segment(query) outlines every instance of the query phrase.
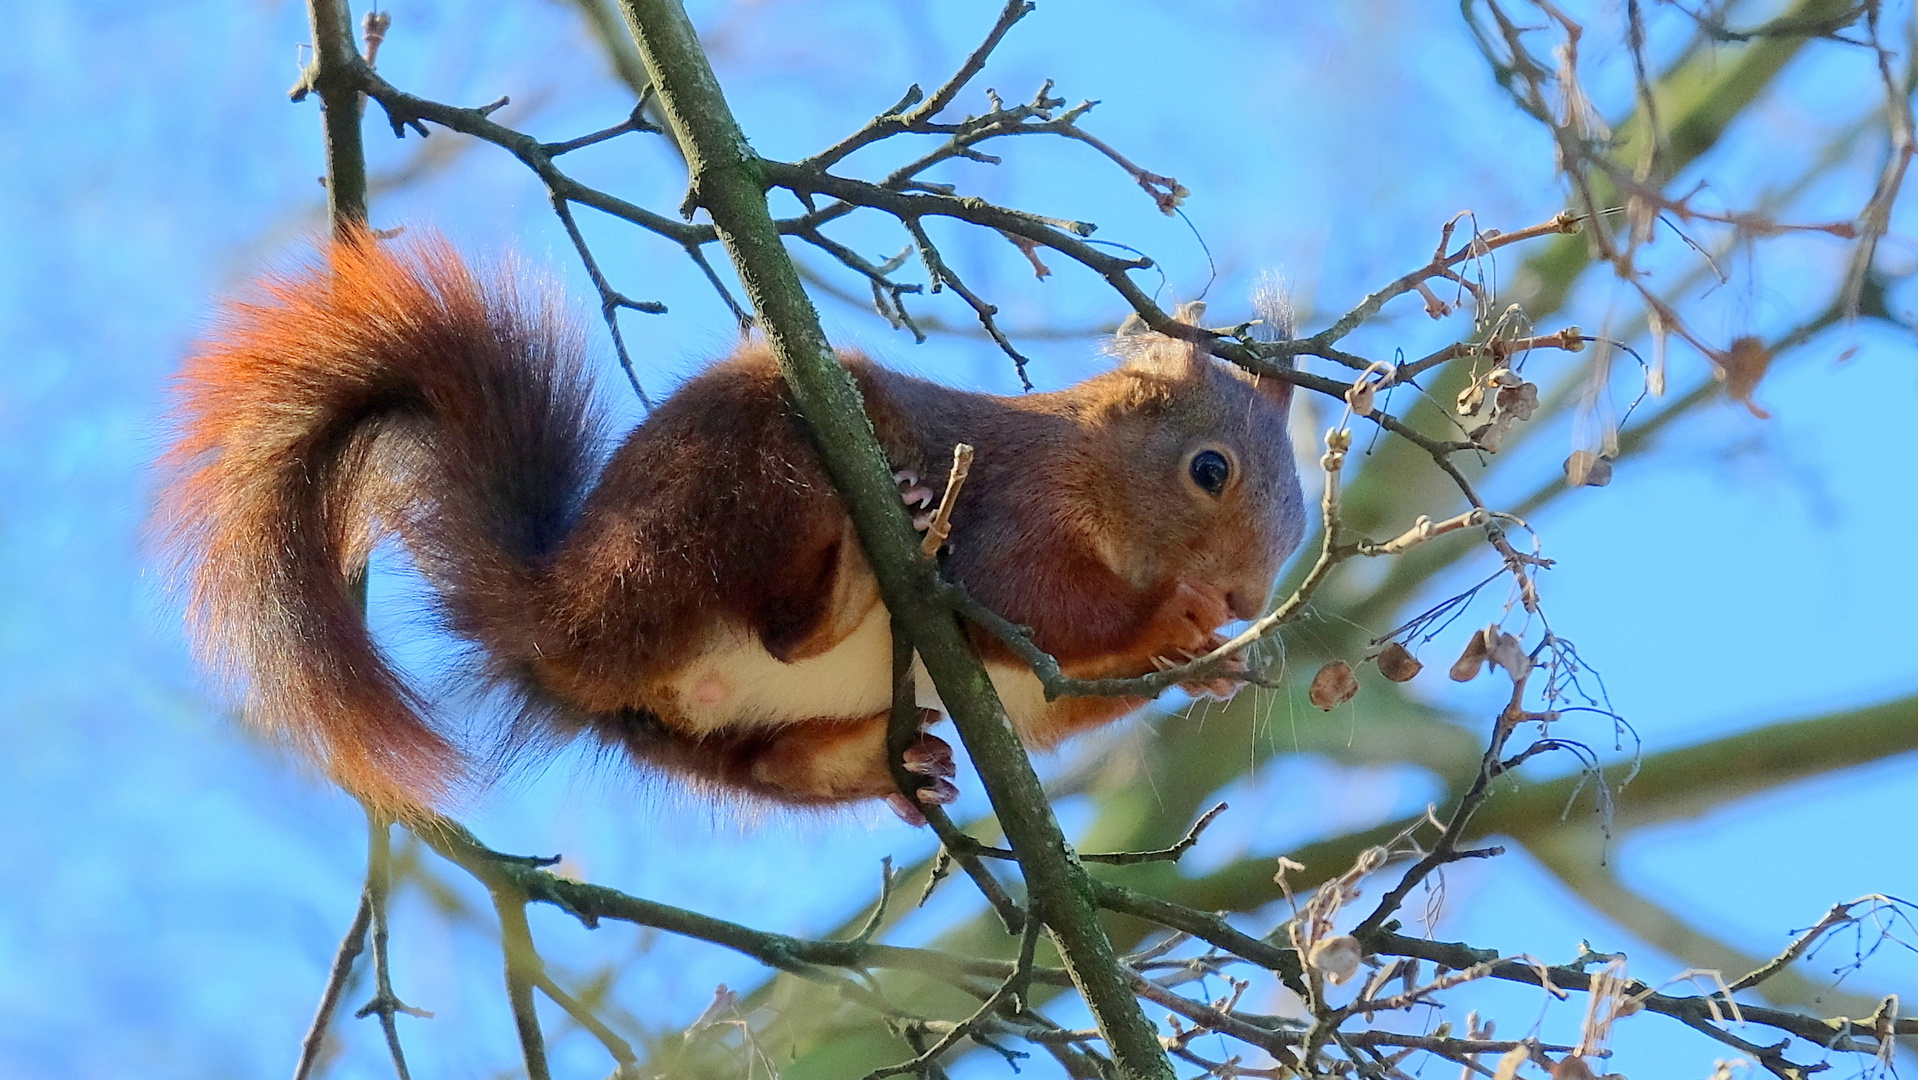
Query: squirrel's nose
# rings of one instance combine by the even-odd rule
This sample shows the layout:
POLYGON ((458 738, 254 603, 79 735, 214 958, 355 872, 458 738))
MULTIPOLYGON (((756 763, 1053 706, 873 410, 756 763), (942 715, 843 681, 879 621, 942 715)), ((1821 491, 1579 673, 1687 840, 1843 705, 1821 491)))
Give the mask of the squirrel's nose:
POLYGON ((1211 589, 1198 589, 1187 583, 1181 583, 1178 588, 1177 601, 1183 605, 1182 613, 1185 619, 1203 635, 1208 635, 1220 625, 1231 619, 1230 602, 1211 589))
POLYGON ((1224 596, 1225 604, 1234 619, 1247 620, 1255 618, 1262 614, 1267 590, 1241 587, 1229 589, 1224 596))

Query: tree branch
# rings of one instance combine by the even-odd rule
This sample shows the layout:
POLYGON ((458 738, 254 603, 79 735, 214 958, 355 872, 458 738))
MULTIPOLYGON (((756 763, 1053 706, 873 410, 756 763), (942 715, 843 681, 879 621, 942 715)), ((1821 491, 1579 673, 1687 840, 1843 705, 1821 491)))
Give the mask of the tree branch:
POLYGON ((1171 1077, 1171 1066, 1125 981, 1088 897, 1084 871, 1074 860, 1023 749, 1009 727, 990 683, 951 614, 936 602, 934 568, 916 553, 917 540, 849 375, 833 355, 766 208, 766 164, 748 151, 684 12, 674 0, 623 0, 622 8, 659 93, 665 116, 688 154, 691 198, 708 211, 744 285, 799 410, 813 433, 824 464, 850 512, 888 608, 907 628, 977 765, 990 799, 1021 860, 1036 915, 1044 919, 1125 1074, 1141 1077, 1171 1077))

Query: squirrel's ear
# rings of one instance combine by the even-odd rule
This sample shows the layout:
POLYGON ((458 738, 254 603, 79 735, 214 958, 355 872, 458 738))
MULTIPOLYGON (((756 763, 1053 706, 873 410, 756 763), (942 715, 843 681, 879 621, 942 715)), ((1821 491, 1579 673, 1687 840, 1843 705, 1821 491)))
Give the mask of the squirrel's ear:
MULTIPOLYGON (((1205 353, 1190 342, 1160 334, 1150 329, 1137 313, 1132 313, 1122 322, 1106 350, 1123 361, 1123 369, 1136 373, 1174 381, 1188 381, 1204 378, 1210 361, 1205 353)), ((1180 304, 1173 313, 1174 320, 1186 325, 1197 326, 1206 308, 1203 300, 1180 304)))
MULTIPOLYGON (((1179 304, 1173 312, 1173 320, 1184 325, 1199 326, 1207 307, 1205 300, 1197 300, 1179 304)), ((1146 335, 1150 335, 1154 333, 1137 312, 1130 312, 1114 333, 1114 338, 1123 343, 1123 339, 1146 335)))
POLYGON ((1294 384, 1288 380, 1274 376, 1255 376, 1251 377, 1252 384, 1258 393, 1282 412, 1288 412, 1293 395, 1294 384))
POLYGON ((1211 359, 1193 343, 1153 333, 1129 336, 1119 343, 1119 355, 1124 358, 1123 370, 1173 382, 1186 382, 1205 379, 1211 359))

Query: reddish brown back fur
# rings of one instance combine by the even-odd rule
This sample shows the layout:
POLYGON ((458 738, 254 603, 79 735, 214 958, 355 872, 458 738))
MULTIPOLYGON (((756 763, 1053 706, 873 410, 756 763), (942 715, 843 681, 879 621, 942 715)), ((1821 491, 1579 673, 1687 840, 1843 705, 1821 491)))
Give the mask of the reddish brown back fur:
POLYGON ((709 368, 662 403, 613 455, 549 575, 548 637, 529 662, 564 697, 591 713, 645 705, 635 694, 649 673, 670 670, 703 644, 701 631, 723 618, 757 629, 768 651, 783 658, 804 640, 823 612, 818 599, 828 589, 846 515, 787 396, 785 383, 764 346, 753 346, 709 368))

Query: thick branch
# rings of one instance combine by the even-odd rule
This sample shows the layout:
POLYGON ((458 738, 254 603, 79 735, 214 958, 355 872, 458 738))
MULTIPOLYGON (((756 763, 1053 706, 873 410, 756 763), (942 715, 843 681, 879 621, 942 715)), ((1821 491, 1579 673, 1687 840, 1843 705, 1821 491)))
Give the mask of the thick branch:
POLYGON ((1108 1042, 1127 1073, 1142 1077, 1171 1077, 1171 1066, 1129 988, 1092 907, 1083 870, 1073 859, 1036 777, 956 619, 937 603, 933 566, 918 556, 916 539, 855 387, 833 354, 767 208, 765 171, 738 129, 686 15, 674 0, 623 0, 621 7, 658 91, 665 118, 685 149, 691 176, 689 201, 706 209, 735 266, 800 411, 814 435, 823 463, 850 510, 887 606, 910 634, 978 767, 999 818, 1020 857, 1035 906, 1048 925, 1108 1042))
POLYGON ((361 106, 359 73, 369 69, 355 47, 350 11, 346 0, 308 0, 309 21, 314 35, 314 57, 290 96, 297 102, 313 91, 321 100, 327 168, 326 182, 331 226, 336 237, 345 240, 368 221, 366 164, 360 126, 361 106))

